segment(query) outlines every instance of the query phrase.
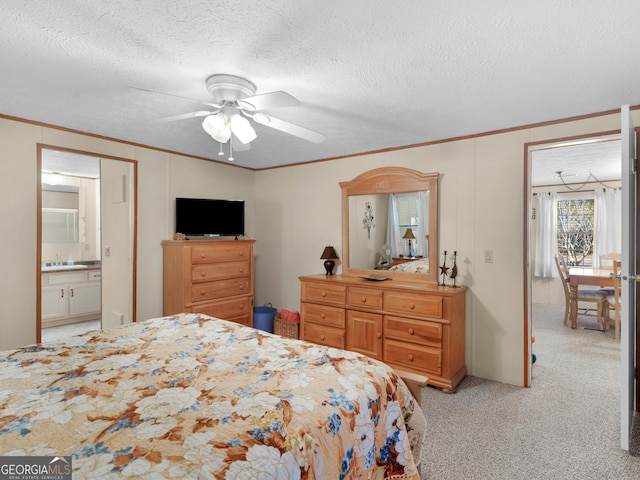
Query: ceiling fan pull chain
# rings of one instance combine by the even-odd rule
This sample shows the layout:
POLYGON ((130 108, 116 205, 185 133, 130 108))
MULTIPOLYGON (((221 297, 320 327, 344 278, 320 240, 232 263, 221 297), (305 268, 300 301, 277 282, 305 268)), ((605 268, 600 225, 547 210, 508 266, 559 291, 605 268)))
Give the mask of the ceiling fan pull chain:
POLYGON ((233 152, 233 135, 231 135, 229 140, 230 148, 230 152, 228 160, 230 161, 234 161, 233 152))

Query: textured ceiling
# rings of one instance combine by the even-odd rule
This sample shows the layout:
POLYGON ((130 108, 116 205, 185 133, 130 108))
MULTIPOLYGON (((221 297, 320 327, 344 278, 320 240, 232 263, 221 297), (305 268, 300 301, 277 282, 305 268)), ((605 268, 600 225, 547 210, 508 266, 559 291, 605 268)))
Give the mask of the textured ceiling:
POLYGON ((257 85, 257 94, 280 90, 295 96, 303 105, 266 112, 277 117, 326 134, 326 141, 317 145, 258 124, 251 150, 234 154, 236 164, 256 169, 402 146, 619 108, 622 104, 640 104, 640 62, 634 61, 640 48, 637 21, 640 16, 640 3, 636 0, 598 1, 436 1, 410 0, 399 3, 377 0, 270 1, 66 0, 3 0, 0 39, 0 113, 193 155, 226 161, 217 155, 220 146, 202 130, 198 117, 169 123, 153 122, 160 118, 208 108, 199 102, 210 100, 204 80, 214 73, 241 75, 257 85))
POLYGON ((531 157, 531 186, 538 186, 559 185, 562 181, 576 188, 587 182, 591 184, 586 188, 592 188, 598 181, 603 182, 621 179, 621 140, 607 140, 605 141, 588 142, 533 151, 531 157), (557 173, 561 171, 562 179, 557 173))

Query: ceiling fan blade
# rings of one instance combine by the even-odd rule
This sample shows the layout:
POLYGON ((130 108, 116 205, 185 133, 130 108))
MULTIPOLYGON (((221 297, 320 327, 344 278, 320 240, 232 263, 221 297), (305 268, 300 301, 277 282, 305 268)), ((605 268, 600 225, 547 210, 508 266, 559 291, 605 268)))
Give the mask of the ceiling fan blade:
POLYGON ((196 102, 200 102, 200 100, 195 99, 188 97, 186 97, 179 95, 163 92, 156 91, 139 87, 128 85, 125 87, 135 90, 156 95, 168 96, 196 102))
POLYGON ((213 107, 217 109, 221 109, 224 105, 224 103, 214 103, 209 101, 205 101, 188 97, 173 94, 164 92, 160 92, 133 86, 127 86, 128 88, 139 91, 152 94, 172 97, 192 101, 190 102, 195 102, 213 107))
POLYGON ((183 114, 175 115, 152 120, 152 122, 157 123, 161 123, 174 121, 191 118, 198 117, 204 117, 218 112, 214 111, 194 111, 196 112, 191 112, 183 114))
POLYGON ((266 109, 299 106, 300 102, 296 98, 285 92, 280 91, 273 92, 247 97, 237 100, 238 105, 242 108, 251 111, 261 110, 266 109))
POLYGON ((325 139, 325 135, 323 134, 295 124, 264 114, 257 114, 252 117, 258 123, 298 137, 315 143, 320 143, 325 139))

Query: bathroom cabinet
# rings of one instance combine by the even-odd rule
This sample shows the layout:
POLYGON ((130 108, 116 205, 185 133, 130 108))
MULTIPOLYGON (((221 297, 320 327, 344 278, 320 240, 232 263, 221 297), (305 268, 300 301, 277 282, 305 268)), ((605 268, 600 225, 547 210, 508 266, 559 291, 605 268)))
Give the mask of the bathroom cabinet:
POLYGON ((99 269, 93 269, 85 271, 53 272, 42 273, 41 302, 41 318, 43 327, 48 327, 97 319, 101 319, 101 282, 99 269))

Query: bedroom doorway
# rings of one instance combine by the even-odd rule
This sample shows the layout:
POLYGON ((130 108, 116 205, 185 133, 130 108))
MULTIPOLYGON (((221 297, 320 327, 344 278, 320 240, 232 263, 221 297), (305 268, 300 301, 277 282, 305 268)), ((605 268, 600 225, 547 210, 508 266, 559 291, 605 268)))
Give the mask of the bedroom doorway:
MULTIPOLYGON (((597 146, 610 141, 618 141, 614 163, 620 165, 620 181, 616 189, 621 191, 621 209, 606 216, 610 219, 617 217, 621 220, 621 240, 620 251, 623 266, 622 279, 628 280, 627 271, 634 271, 636 244, 634 227, 639 221, 638 214, 639 210, 632 194, 636 186, 637 179, 632 168, 633 143, 637 134, 631 127, 627 130, 623 129, 622 142, 620 131, 613 131, 587 136, 561 139, 551 142, 536 142, 525 144, 525 176, 526 180, 525 213, 525 330, 525 355, 524 362, 525 386, 531 386, 533 365, 531 352, 532 322, 532 308, 540 298, 540 275, 534 277, 535 266, 535 237, 534 232, 537 213, 535 208, 538 204, 533 195, 535 160, 534 151, 547 149, 551 150, 574 146, 597 146)), ((622 298, 626 298, 622 310, 623 315, 621 333, 622 340, 612 340, 619 351, 615 356, 621 372, 625 373, 625 367, 630 371, 631 382, 621 382, 611 388, 618 388, 624 401, 628 392, 633 389, 633 366, 627 367, 637 352, 634 348, 626 348, 627 341, 633 342, 637 321, 633 292, 625 290, 630 282, 622 281, 622 298)), ((595 191, 607 191, 616 180, 613 176, 608 178, 603 174, 595 176, 590 168, 588 172, 595 191)), ((549 183, 554 189, 559 182, 565 187, 569 184, 575 187, 588 184, 584 179, 567 182, 568 172, 562 165, 555 165, 553 174, 557 177, 565 177, 558 182, 549 183)), ((622 401, 621 410, 622 427, 621 432, 621 445, 624 450, 629 450, 629 439, 627 435, 627 412, 622 401)), ((576 165, 586 164, 587 167, 595 168, 594 164, 589 165, 588 159, 582 158, 576 165)), ((593 233, 597 245, 598 227, 596 223, 593 233)), ((596 269, 601 264, 597 259, 592 259, 596 269)), ((599 332, 596 324, 595 335, 604 335, 608 332, 599 332)), ((629 392, 632 399, 628 402, 633 409, 633 392, 629 392)), ((601 205, 595 209, 603 212, 607 209, 601 205)), ((613 375, 617 378, 626 379, 626 375, 613 375)), ((568 190, 580 190, 584 188, 580 187, 568 190)), ((560 222, 552 214, 551 218, 560 222)), ((599 253, 606 253, 601 248, 599 253)), ((591 265, 584 265, 589 270, 591 265)), ((635 275, 630 273, 631 279, 635 275)))
MULTIPOLYGON (((619 198, 621 186, 620 133, 616 132, 604 132, 587 136, 566 138, 526 144, 526 160, 527 200, 525 208, 526 274, 525 385, 530 386, 532 381, 531 345, 533 309, 536 305, 553 305, 564 308, 565 296, 553 258, 556 253, 562 253, 578 265, 587 268, 592 267, 602 249, 621 252, 620 233, 599 242, 598 238, 594 202, 597 190, 614 192, 619 198), (571 221, 572 215, 561 220, 556 217, 544 220, 539 200, 541 196, 554 198, 553 212, 564 211, 568 208, 584 208, 575 214, 578 223, 571 221), (554 226, 544 233, 546 227, 551 222, 554 226), (549 245, 543 246, 542 241, 548 241, 549 245), (566 252, 571 246, 571 253, 566 252)), ((615 216, 620 217, 619 208, 615 216)))
POLYGON ((91 330, 135 321, 136 171, 136 163, 132 161, 55 147, 38 145, 38 166, 41 173, 38 184, 38 263, 40 267, 37 282, 37 341, 61 338, 91 330))

